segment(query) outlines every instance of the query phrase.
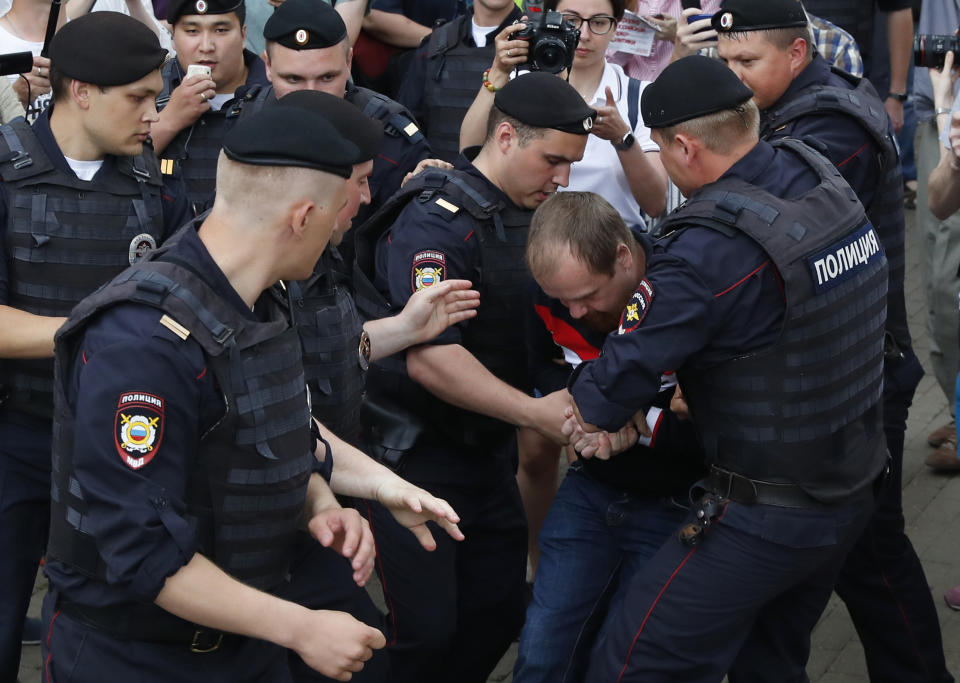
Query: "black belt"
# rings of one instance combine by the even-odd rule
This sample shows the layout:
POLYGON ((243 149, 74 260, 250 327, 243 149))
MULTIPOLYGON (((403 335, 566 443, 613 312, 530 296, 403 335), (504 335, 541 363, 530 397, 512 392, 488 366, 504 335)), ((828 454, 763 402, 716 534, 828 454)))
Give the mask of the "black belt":
POLYGON ((210 653, 241 638, 237 636, 206 628, 182 619, 154 605, 131 603, 101 607, 78 604, 61 599, 57 603, 56 609, 89 627, 101 631, 121 640, 131 640, 183 646, 193 653, 210 653))
POLYGON ((796 484, 768 482, 751 479, 742 475, 711 465, 706 481, 706 488, 711 491, 731 501, 746 504, 763 504, 791 508, 809 508, 823 507, 827 505, 815 499, 796 484))

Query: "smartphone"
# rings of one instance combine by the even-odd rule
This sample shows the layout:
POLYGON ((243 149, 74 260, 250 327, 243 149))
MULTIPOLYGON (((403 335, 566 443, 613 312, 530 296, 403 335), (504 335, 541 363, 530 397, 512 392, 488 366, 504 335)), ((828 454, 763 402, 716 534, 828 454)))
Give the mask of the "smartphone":
POLYGON ((190 78, 194 76, 203 76, 210 77, 212 72, 209 66, 197 64, 190 64, 187 68, 186 78, 190 78))

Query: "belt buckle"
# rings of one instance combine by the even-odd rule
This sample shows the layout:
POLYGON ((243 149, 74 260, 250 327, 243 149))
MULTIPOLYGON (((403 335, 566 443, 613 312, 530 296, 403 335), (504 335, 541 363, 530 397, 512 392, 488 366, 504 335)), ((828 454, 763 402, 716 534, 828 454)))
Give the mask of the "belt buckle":
POLYGON ((203 654, 216 651, 221 646, 224 634, 221 631, 217 636, 216 640, 210 645, 210 641, 204 636, 209 636, 210 632, 205 630, 198 630, 194 632, 191 644, 189 649, 191 653, 203 654))

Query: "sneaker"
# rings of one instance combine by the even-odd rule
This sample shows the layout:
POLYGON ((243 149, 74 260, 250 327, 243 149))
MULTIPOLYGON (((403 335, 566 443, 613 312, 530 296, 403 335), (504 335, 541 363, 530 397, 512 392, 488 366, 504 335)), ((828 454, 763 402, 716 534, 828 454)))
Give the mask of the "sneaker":
POLYGON ((944 595, 945 602, 951 609, 960 611, 960 584, 947 591, 944 595))
POLYGON ((27 617, 24 622, 22 637, 22 645, 40 645, 42 638, 42 624, 40 618, 31 618, 27 617))
POLYGON ((957 433, 956 430, 955 422, 951 420, 951 422, 937 429, 928 436, 928 444, 934 448, 938 448, 943 445, 944 442, 952 438, 955 442, 957 433))

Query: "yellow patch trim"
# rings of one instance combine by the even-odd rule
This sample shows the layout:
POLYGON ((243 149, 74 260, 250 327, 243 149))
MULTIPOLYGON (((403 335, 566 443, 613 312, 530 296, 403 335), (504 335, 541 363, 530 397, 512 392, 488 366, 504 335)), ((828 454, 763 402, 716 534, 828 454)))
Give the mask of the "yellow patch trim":
POLYGON ((442 198, 438 198, 436 201, 436 204, 452 213, 456 214, 459 210, 459 207, 442 198))
POLYGON ((160 319, 159 323, 168 329, 184 341, 190 336, 190 331, 166 314, 160 319))

